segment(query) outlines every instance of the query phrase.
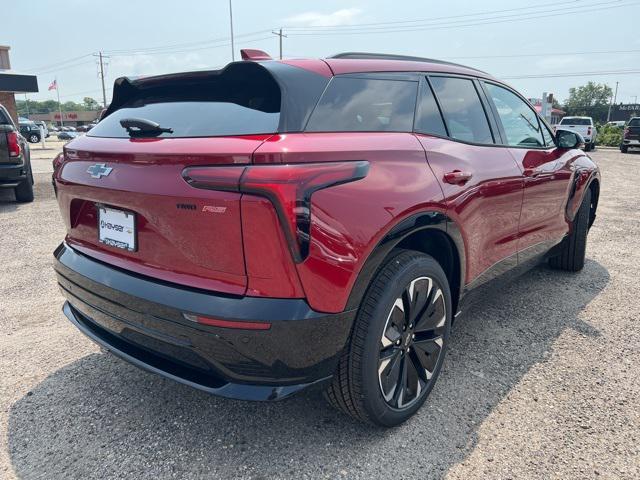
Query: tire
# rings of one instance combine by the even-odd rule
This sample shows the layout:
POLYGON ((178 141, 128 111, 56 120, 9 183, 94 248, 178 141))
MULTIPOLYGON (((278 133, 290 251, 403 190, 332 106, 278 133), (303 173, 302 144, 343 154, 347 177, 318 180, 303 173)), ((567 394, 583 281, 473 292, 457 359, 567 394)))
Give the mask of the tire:
POLYGON ((14 190, 15 195, 17 202, 22 203, 28 203, 34 201, 34 194, 33 187, 34 183, 33 176, 31 168, 30 163, 28 163, 28 171, 26 177, 14 190))
POLYGON ((621 153, 627 153, 628 151, 628 147, 626 146, 621 146, 620 149, 621 153))
POLYGON ((399 250, 379 270, 365 294, 356 317, 351 335, 331 384, 325 392, 325 397, 336 408, 363 422, 386 427, 396 426, 410 418, 423 404, 433 387, 442 367, 450 335, 452 318, 451 295, 447 278, 441 267, 432 257, 415 251, 399 250), (416 321, 411 321, 413 312, 421 312, 416 321))
POLYGON ((595 142, 592 142, 590 145, 590 151, 594 151, 596 149, 596 145, 595 142))
POLYGON ((585 193, 580 207, 573 222, 573 229, 569 236, 565 239, 561 245, 561 251, 559 255, 549 259, 549 263, 552 268, 574 272, 580 271, 584 266, 586 250, 587 237, 589 226, 591 203, 591 190, 587 189, 585 193))
POLYGON ((29 134, 28 139, 29 142, 32 143, 38 143, 40 140, 40 136, 36 134, 29 134))

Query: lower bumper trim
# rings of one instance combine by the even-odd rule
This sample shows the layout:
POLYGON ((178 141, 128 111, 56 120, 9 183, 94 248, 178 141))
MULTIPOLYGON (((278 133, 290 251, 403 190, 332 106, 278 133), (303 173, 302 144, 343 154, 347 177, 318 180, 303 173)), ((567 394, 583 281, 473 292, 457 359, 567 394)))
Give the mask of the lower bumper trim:
POLYGON ((229 382, 209 376, 199 375, 195 372, 189 372, 187 368, 169 362, 158 356, 121 341, 111 335, 112 338, 106 338, 109 334, 94 326, 67 301, 63 306, 63 312, 68 319, 73 324, 90 339, 103 349, 128 362, 144 370, 209 393, 226 398, 256 401, 273 401, 282 400, 314 385, 319 386, 331 380, 331 376, 312 382, 294 385, 277 386, 263 385, 251 385, 229 382))

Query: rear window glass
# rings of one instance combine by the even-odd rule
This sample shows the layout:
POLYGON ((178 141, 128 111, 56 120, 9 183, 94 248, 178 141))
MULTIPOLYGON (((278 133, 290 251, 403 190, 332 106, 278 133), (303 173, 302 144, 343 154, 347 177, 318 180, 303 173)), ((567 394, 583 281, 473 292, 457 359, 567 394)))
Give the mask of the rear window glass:
POLYGON ((628 126, 634 126, 632 127, 640 126, 640 118, 635 118, 630 120, 628 126))
POLYGON ((580 125, 587 126, 591 125, 591 119, 581 118, 570 117, 566 117, 561 120, 560 124, 565 125, 580 125))
POLYGON ((413 81, 340 77, 335 77, 330 83, 311 116, 307 125, 306 131, 412 131, 418 82, 413 81))
POLYGON ((441 114, 430 86, 426 84, 421 94, 415 128, 416 132, 446 136, 447 134, 441 114))
POLYGON ((182 137, 203 137, 274 133, 278 131, 281 99, 280 90, 277 84, 269 74, 256 71, 249 75, 228 74, 197 82, 181 82, 175 80, 149 88, 141 89, 136 93, 118 109, 99 122, 87 135, 97 137, 129 137, 127 130, 121 126, 120 119, 133 118, 149 120, 173 131, 152 135, 152 136, 173 138, 182 137))
POLYGON ((439 101, 451 137, 463 141, 488 144, 494 143, 486 115, 477 92, 471 80, 451 77, 430 77, 436 95, 439 101))

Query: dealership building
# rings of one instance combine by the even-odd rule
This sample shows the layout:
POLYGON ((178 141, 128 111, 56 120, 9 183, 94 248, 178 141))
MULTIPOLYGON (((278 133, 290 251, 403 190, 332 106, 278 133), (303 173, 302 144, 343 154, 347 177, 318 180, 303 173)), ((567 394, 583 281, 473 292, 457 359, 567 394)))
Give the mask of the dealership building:
POLYGON ((38 92, 37 76, 31 75, 27 75, 15 73, 11 69, 9 54, 10 46, 0 46, 0 103, 6 108, 16 124, 18 123, 18 117, 15 96, 16 93, 27 93, 38 92))
MULTIPOLYGON (((72 126, 76 127, 82 125, 90 123, 98 119, 101 111, 62 111, 62 121, 65 126, 72 126)), ((28 115, 30 120, 39 121, 43 121, 48 125, 54 124, 60 126, 61 124, 61 117, 59 112, 51 112, 47 113, 37 113, 28 115)))

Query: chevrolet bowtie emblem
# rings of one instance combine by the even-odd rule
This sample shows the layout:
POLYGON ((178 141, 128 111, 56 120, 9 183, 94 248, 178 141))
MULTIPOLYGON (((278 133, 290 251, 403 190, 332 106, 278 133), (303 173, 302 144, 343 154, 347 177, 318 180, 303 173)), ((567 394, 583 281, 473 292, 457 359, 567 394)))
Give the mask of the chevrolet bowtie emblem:
POLYGON ((107 167, 103 162, 102 164, 96 164, 89 167, 87 171, 91 176, 93 178, 99 179, 104 176, 108 176, 111 173, 112 169, 111 167, 107 167))

